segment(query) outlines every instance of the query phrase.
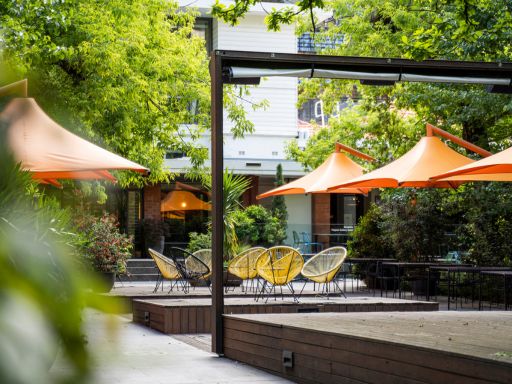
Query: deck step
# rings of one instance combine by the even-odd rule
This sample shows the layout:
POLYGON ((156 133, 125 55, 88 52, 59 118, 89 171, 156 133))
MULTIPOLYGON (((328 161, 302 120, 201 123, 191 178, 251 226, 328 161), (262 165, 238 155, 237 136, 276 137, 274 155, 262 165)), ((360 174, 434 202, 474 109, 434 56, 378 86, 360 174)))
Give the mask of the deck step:
POLYGON ((131 259, 127 261, 127 272, 131 273, 130 280, 127 276, 123 277, 123 281, 156 281, 158 277, 158 271, 156 263, 153 259, 131 259))
POLYGON ((131 268, 132 267, 148 267, 155 266, 156 268, 156 264, 154 260, 152 259, 129 259, 127 262, 127 267, 131 268))

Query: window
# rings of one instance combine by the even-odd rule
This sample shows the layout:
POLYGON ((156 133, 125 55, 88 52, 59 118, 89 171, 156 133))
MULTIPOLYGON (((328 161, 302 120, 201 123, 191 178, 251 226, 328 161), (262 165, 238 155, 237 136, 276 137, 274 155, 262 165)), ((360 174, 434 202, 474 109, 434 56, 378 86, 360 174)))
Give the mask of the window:
POLYGON ((206 49, 208 56, 213 49, 212 32, 212 19, 204 18, 197 18, 193 30, 192 35, 199 36, 205 40, 206 49))
POLYGON ((245 154, 245 151, 239 151, 239 155, 242 156, 246 155, 245 154))
POLYGON ((274 156, 278 156, 278 152, 277 151, 273 151, 272 154, 274 156))
POLYGON ((177 159, 185 157, 187 157, 187 153, 182 151, 176 150, 167 150, 165 158, 168 159, 177 159))

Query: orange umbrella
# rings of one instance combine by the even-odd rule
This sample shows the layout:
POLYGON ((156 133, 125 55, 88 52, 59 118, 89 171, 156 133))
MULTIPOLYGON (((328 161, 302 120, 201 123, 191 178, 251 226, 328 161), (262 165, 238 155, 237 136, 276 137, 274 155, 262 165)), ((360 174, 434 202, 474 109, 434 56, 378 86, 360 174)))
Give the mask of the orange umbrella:
POLYGON ((108 151, 85 140, 69 132, 50 119, 38 105, 33 98, 13 98, 0 114, 0 118, 7 126, 5 134, 8 146, 13 151, 15 161, 21 162, 23 168, 33 173, 33 179, 41 180, 46 183, 62 187, 55 179, 105 179, 113 182, 117 182, 116 178, 110 174, 107 170, 132 170, 147 175, 150 170, 140 165, 108 151))
POLYGON ((462 183, 470 181, 512 181, 512 148, 508 148, 508 149, 468 165, 432 177, 433 180, 454 181, 462 183))
POLYGON ((456 188, 463 183, 456 181, 444 181, 430 180, 431 177, 474 162, 474 160, 468 158, 451 149, 438 138, 433 136, 433 132, 441 135, 473 151, 489 156, 490 153, 427 123, 427 136, 423 137, 410 151, 398 159, 378 169, 349 181, 332 186, 336 188, 356 187, 361 188, 387 188, 410 187, 443 188, 456 188))
POLYGON ((367 194, 370 189, 364 188, 346 188, 327 191, 328 188, 338 183, 344 182, 358 176, 363 175, 364 168, 359 165, 349 158, 345 153, 341 152, 342 149, 359 157, 371 161, 376 160, 360 152, 336 142, 336 152, 331 154, 325 162, 313 171, 299 179, 270 191, 257 196, 257 200, 271 196, 297 194, 324 193, 367 194))

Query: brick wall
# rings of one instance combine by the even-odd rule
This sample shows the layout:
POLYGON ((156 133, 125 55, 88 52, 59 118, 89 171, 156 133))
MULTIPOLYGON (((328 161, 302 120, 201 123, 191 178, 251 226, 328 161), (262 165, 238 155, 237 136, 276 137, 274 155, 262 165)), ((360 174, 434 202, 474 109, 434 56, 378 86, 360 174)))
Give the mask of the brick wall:
POLYGON ((161 182, 152 185, 148 185, 144 187, 144 218, 160 219, 161 215, 161 182))
MULTIPOLYGON (((330 218, 331 214, 330 209, 330 201, 331 197, 330 194, 312 194, 312 216, 312 233, 323 233, 327 234, 330 233, 330 218)), ((314 242, 319 242, 323 244, 325 250, 329 243, 329 236, 319 236, 315 239, 310 239, 314 242)), ((314 245, 312 251, 314 251, 315 249, 314 245)))

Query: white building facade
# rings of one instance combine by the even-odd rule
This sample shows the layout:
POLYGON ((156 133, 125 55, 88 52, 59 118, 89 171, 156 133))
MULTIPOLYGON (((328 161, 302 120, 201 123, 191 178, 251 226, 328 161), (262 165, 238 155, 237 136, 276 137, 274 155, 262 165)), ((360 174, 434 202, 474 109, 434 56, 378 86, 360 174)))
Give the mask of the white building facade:
MULTIPOLYGON (((236 174, 245 174, 253 180, 253 187, 244 198, 244 205, 260 204, 266 207, 270 207, 271 197, 256 202, 256 195, 273 189, 277 164, 282 164, 285 182, 305 175, 300 164, 286 159, 285 148, 287 143, 299 137, 297 101, 298 97, 298 79, 273 77, 263 81, 256 87, 251 87, 251 96, 246 98, 245 108, 248 113, 247 119, 254 124, 254 132, 246 135, 244 139, 234 139, 231 130, 233 123, 224 114, 224 168, 233 169, 236 174), (264 99, 270 104, 266 109, 253 110, 250 102, 256 103, 264 99)), ((212 49, 289 53, 297 54, 297 37, 295 33, 295 25, 283 25, 280 32, 268 32, 265 20, 267 14, 262 7, 274 8, 288 7, 290 4, 272 3, 262 3, 262 6, 254 7, 240 23, 233 27, 228 24, 213 18, 209 15, 211 0, 200 0, 194 4, 202 14, 197 20, 197 33, 205 38, 207 46, 212 49)), ((305 231, 311 232, 312 210, 310 196, 294 195, 285 197, 289 215, 288 239, 284 243, 293 243, 292 230, 299 232, 305 231)), ((184 157, 179 159, 167 159, 166 164, 173 171, 179 171, 190 164, 188 159, 184 157)), ((210 150, 209 137, 204 137, 202 144, 210 150)), ((183 6, 190 3, 182 0, 183 6)), ((231 2, 225 1, 226 6, 231 2)))

